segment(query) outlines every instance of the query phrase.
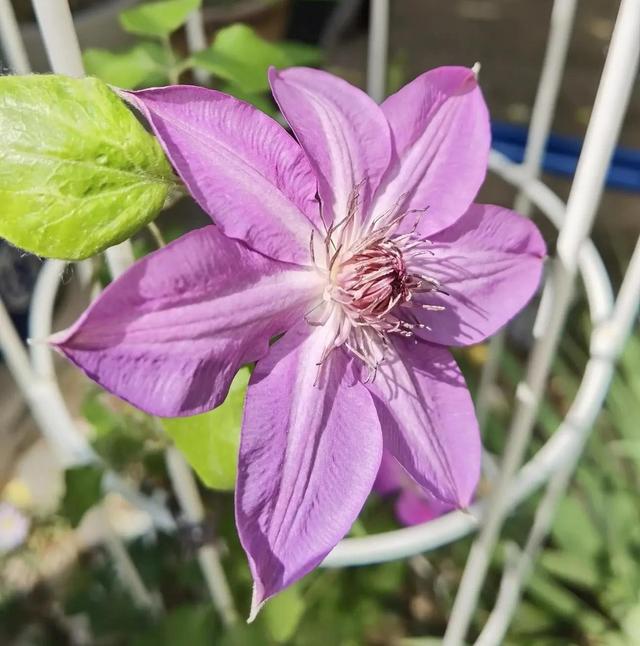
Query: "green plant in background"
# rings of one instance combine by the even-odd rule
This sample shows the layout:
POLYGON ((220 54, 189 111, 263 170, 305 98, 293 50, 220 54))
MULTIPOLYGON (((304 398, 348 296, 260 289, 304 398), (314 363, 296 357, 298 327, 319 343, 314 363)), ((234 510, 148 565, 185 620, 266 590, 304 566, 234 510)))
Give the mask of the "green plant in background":
MULTIPOLYGON (((578 469, 571 490, 558 509, 551 536, 540 557, 513 622, 507 642, 508 646, 560 646, 570 645, 635 646, 640 638, 640 508, 637 494, 640 485, 640 381, 637 368, 640 364, 640 333, 628 340, 605 405, 578 469)), ((555 364, 548 397, 539 411, 536 449, 556 430, 579 386, 587 359, 586 333, 567 336, 555 364)), ((503 356, 502 371, 506 392, 512 390, 522 375, 522 363, 512 351, 503 356)), ((511 527, 514 538, 521 539, 533 509, 516 517, 511 527)), ((490 429, 493 441, 499 446, 504 425, 498 414, 490 429)), ((588 330, 586 316, 582 328, 588 330)))
POLYGON ((131 89, 176 83, 180 76, 193 69, 204 70, 209 73, 216 88, 252 103, 265 112, 274 113, 276 109, 266 95, 268 88, 267 71, 270 66, 281 68, 299 65, 317 66, 323 60, 319 48, 296 42, 270 42, 261 38, 250 26, 235 24, 218 31, 209 47, 191 55, 183 55, 173 45, 172 34, 183 26, 191 12, 200 6, 200 0, 162 0, 136 6, 121 13, 120 18, 121 25, 126 31, 144 39, 125 51, 113 52, 103 49, 86 49, 83 56, 87 73, 117 87, 131 89))

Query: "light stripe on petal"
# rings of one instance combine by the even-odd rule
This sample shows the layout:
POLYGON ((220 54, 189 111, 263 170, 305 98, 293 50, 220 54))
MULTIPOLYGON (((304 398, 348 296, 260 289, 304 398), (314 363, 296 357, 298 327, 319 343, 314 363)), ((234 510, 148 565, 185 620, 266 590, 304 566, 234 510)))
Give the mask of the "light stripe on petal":
POLYGON ((315 272, 276 262, 248 249, 244 244, 226 237, 213 225, 190 233, 139 261, 106 289, 71 328, 53 336, 50 342, 104 388, 151 414, 170 417, 196 414, 210 409, 221 403, 238 368, 267 354, 270 337, 284 331, 304 314, 321 290, 315 272))
POLYGON ((490 142, 490 129, 488 111, 472 70, 464 67, 441 67, 424 73, 386 100, 381 107, 390 124, 397 161, 390 168, 377 197, 374 207, 376 217, 391 210, 407 211, 413 209, 423 211, 418 229, 423 235, 428 235, 449 225, 463 215, 475 197, 486 175, 490 142))
POLYGON ((314 568, 349 530, 371 490, 381 459, 382 441, 380 426, 371 395, 361 383, 355 381, 349 357, 342 349, 334 350, 325 361, 317 382, 318 362, 328 341, 325 329, 302 325, 285 335, 257 365, 248 387, 241 439, 236 504, 236 519, 241 541, 248 556, 255 583, 252 618, 264 601, 314 568))
POLYGON ((391 152, 389 126, 379 106, 363 92, 341 79, 324 71, 305 68, 295 68, 279 71, 272 68, 270 72, 271 87, 279 106, 309 158, 318 178, 320 195, 323 206, 323 216, 327 224, 346 218, 350 198, 355 188, 359 187, 361 209, 366 215, 371 198, 389 164, 391 152))
POLYGON ((463 377, 448 349, 420 341, 394 339, 394 353, 379 366, 375 379, 367 385, 374 398, 380 417, 385 447, 398 461, 415 481, 443 503, 456 507, 466 507, 471 500, 479 478, 481 462, 481 447, 479 431, 471 398, 463 377))
POLYGON ((311 264, 309 249, 310 235, 318 216, 318 205, 315 198, 318 183, 301 148, 289 134, 272 119, 249 104, 214 90, 189 86, 172 86, 122 94, 143 112, 178 173, 196 200, 229 237, 241 239, 253 248, 275 259, 302 264, 311 264))

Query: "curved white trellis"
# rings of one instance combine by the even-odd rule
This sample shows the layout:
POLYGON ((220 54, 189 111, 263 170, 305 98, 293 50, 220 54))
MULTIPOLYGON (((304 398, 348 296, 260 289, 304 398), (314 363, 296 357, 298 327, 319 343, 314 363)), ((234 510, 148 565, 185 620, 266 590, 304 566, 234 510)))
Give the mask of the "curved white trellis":
MULTIPOLYGON (((523 164, 516 165, 494 151, 490 159, 490 169, 518 189, 516 207, 527 214, 533 204, 559 229, 557 255, 552 260, 534 330, 535 341, 526 376, 517 388, 514 416, 501 466, 491 477, 492 493, 487 499, 475 503, 467 513, 455 512, 426 524, 370 536, 344 539, 324 561, 324 567, 343 567, 405 558, 453 541, 479 529, 468 560, 444 641, 446 646, 462 645, 504 520, 516 506, 544 485, 546 489, 524 548, 508 561, 495 607, 476 644, 484 646, 501 643, 536 554, 548 532, 558 500, 564 492, 609 387, 616 360, 636 318, 640 295, 640 242, 636 249, 615 301, 607 273, 589 234, 605 183, 606 173, 625 113, 640 57, 640 0, 622 0, 607 59, 572 189, 566 206, 543 182, 537 179, 561 81, 577 0, 555 0, 550 25, 550 34, 523 164), (590 357, 573 404, 557 431, 528 463, 521 466, 554 354, 559 342, 578 273, 585 288, 592 327, 590 357)), ((97 460, 88 443, 77 433, 57 385, 51 353, 47 345, 35 343, 26 354, 5 311, 0 302, 0 348, 37 421, 65 465, 97 460)), ((84 72, 67 0, 32 0, 53 71, 82 76, 84 72)), ((372 0, 368 66, 368 92, 379 101, 384 97, 390 0, 372 0)), ((54 300, 65 264, 58 261, 46 261, 34 291, 30 321, 30 337, 40 340, 50 334, 54 300)), ((204 515, 192 475, 177 451, 168 450, 167 463, 176 495, 188 520, 199 521, 204 515)), ((213 599, 227 624, 236 616, 215 549, 204 546, 198 556, 213 599)), ((0 0, 0 37, 11 67, 19 74, 30 70, 9 0, 0 0)), ((172 530, 176 525, 164 506, 139 494, 113 473, 106 474, 104 488, 118 492, 149 513, 158 527, 172 530)), ((486 412, 486 392, 496 377, 501 341, 494 340, 477 398, 481 420, 486 412)), ((124 243, 107 251, 107 261, 114 277, 133 262, 129 243, 124 243)), ((205 40, 199 11, 189 18, 187 33, 190 46, 197 50, 205 40)), ((114 549, 114 559, 127 559, 122 550, 114 549)), ((136 588, 135 572, 130 572, 131 588, 136 588)))

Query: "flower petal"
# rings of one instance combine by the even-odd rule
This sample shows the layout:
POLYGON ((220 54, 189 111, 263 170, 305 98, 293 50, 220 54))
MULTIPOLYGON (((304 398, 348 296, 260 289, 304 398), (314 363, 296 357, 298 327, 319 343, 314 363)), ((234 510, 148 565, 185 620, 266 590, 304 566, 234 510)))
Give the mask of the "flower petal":
POLYGON ((315 199, 317 187, 316 179, 301 148, 289 134, 272 119, 249 104, 214 90, 189 86, 172 86, 122 94, 145 115, 176 170, 202 208, 213 218, 227 236, 243 240, 251 247, 275 259, 309 265, 309 243, 314 219, 318 218, 318 205, 315 199))
POLYGON ((393 456, 387 451, 383 451, 381 463, 372 489, 377 493, 384 496, 392 493, 401 489, 403 485, 403 481, 401 475, 401 468, 393 456))
POLYGON ((453 508, 450 504, 444 503, 426 493, 424 494, 412 489, 404 489, 398 498, 395 505, 395 512, 399 522, 406 526, 411 526, 424 523, 439 517, 453 508))
POLYGON ((431 329, 421 330, 420 335, 429 341, 446 345, 467 345, 477 343, 494 333, 520 311, 532 297, 539 285, 546 248, 538 229, 532 222, 512 211, 496 206, 475 204, 455 224, 431 237, 433 257, 425 266, 425 272, 439 280, 446 294, 426 294, 419 299, 425 303, 444 306, 443 312, 420 311, 418 318, 431 329))
POLYGON ((343 80, 324 71, 306 68, 295 68, 276 70, 272 68, 269 73, 272 91, 281 110, 308 156, 317 176, 324 217, 327 223, 343 220, 347 215, 350 198, 357 186, 362 215, 367 213, 369 203, 390 161, 391 149, 389 126, 379 106, 363 92, 343 80))
POLYGON ((383 432, 385 450, 389 451, 415 481, 440 501, 456 507, 464 507, 469 504, 480 476, 481 454, 480 436, 471 398, 461 373, 449 351, 445 348, 420 341, 402 339, 394 341, 394 353, 379 366, 375 379, 367 386, 374 396, 383 432))
POLYGON ((392 209, 401 211, 429 209, 420 217, 419 230, 426 236, 449 225, 465 213, 472 202, 485 178, 490 144, 490 128, 487 108, 472 69, 462 67, 440 67, 423 74, 387 99, 381 107, 389 122, 397 160, 395 166, 391 166, 375 201, 375 214, 380 215, 392 209))
POLYGON ((350 358, 340 349, 334 350, 324 362, 317 384, 318 363, 328 339, 323 327, 309 333, 309 326, 302 325, 287 333, 257 365, 248 388, 241 440, 236 502, 236 519, 241 541, 248 557, 255 584, 252 611, 252 619, 264 601, 314 568, 348 531, 370 492, 381 459, 382 441, 380 426, 371 396, 363 385, 354 379, 350 358))
POLYGON ((242 243, 227 238, 214 226, 208 226, 183 236, 163 249, 144 257, 107 288, 71 328, 52 336, 51 342, 90 377, 109 391, 151 414, 170 417, 196 414, 210 409, 221 403, 238 368, 265 355, 271 336, 282 332, 303 315, 313 296, 315 273, 271 260, 250 250, 242 243))

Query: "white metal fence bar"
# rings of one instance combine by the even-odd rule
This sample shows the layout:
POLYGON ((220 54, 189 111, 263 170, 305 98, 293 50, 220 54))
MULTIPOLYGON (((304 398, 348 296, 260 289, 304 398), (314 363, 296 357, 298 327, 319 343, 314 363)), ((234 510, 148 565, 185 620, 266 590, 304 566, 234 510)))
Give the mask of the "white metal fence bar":
MULTIPOLYGON (((522 166, 527 176, 538 177, 543 162, 545 149, 551 129, 556 107, 575 18, 577 0, 555 0, 552 10, 548 42, 537 92, 532 113, 523 162, 522 166)), ((531 204, 524 193, 519 192, 514 205, 515 210, 526 215, 530 215, 531 204)))
POLYGON ((634 82, 640 50, 640 2, 636 0, 622 0, 576 174, 567 205, 567 215, 559 236, 551 283, 553 307, 548 309, 548 319, 544 323, 545 333, 536 340, 529 363, 526 380, 519 385, 516 395, 516 411, 509 432, 500 474, 493 493, 490 497, 487 514, 479 535, 471 549, 444 639, 444 646, 457 646, 464 641, 499 533, 507 512, 508 487, 525 453, 551 364, 564 324, 573 292, 579 250, 590 230, 603 190, 607 172, 634 82))
MULTIPOLYGON (((502 643, 518 604, 524 587, 544 542, 550 531, 558 504, 565 494, 589 434, 590 425, 603 404, 607 391, 593 391, 585 401, 586 405, 582 411, 567 415, 564 423, 573 426, 580 437, 566 463, 552 475, 542 500, 537 508, 533 524, 524 548, 506 567, 495 606, 477 642, 477 646, 493 646, 502 643)), ((588 368, 606 373, 607 384, 613 378, 616 362, 637 318, 640 301, 640 243, 639 239, 625 276, 611 317, 599 325, 592 336, 591 355, 588 368)))
MULTIPOLYGON (((533 108, 522 167, 526 177, 538 177, 542 164, 546 145, 551 129, 575 17, 577 0, 555 0, 552 10, 550 22, 550 30, 540 79, 533 108)), ((483 367, 475 401, 477 416, 481 430, 485 427, 490 406, 491 393, 495 385, 506 338, 506 331, 502 330, 490 340, 486 363, 483 367)), ((515 210, 527 216, 531 215, 531 203, 524 192, 519 191, 516 197, 514 206, 515 210)))
MULTIPOLYGON (((205 511, 192 473, 182 454, 176 448, 172 447, 166 451, 165 458, 175 492, 187 521, 193 524, 200 524, 205 518, 205 511)), ((231 627, 238 619, 230 589, 221 566, 216 545, 206 545, 198 549, 198 559, 213 601, 225 625, 231 627)))
POLYGON ((383 101, 386 95, 388 41, 389 29, 389 0, 370 0, 370 20, 368 40, 367 79, 367 92, 378 103, 383 101))
POLYGON ((51 400, 45 393, 45 388, 34 376, 29 361, 29 357, 13 325, 10 317, 4 305, 0 299, 0 346, 6 363, 19 389, 26 401, 36 422, 50 441, 50 445, 54 453, 61 463, 66 466, 82 461, 86 461, 86 455, 82 444, 76 442, 75 435, 70 435, 63 419, 61 421, 55 414, 57 410, 52 410, 45 404, 51 400))
MULTIPOLYGON (((207 42, 204 21, 201 9, 196 9, 190 15, 186 23, 186 36, 189 53, 193 54, 207 47, 207 42)), ((201 68, 195 68, 193 72, 195 79, 200 85, 209 86, 211 82, 211 75, 205 70, 201 68)))
POLYGON ((84 70, 79 43, 74 27, 70 9, 67 0, 32 0, 32 3, 49 62, 52 69, 55 73, 76 77, 84 77, 84 70))
POLYGON ((21 35, 14 11, 10 0, 0 0, 0 41, 10 69, 14 74, 30 74, 31 68, 21 35))

